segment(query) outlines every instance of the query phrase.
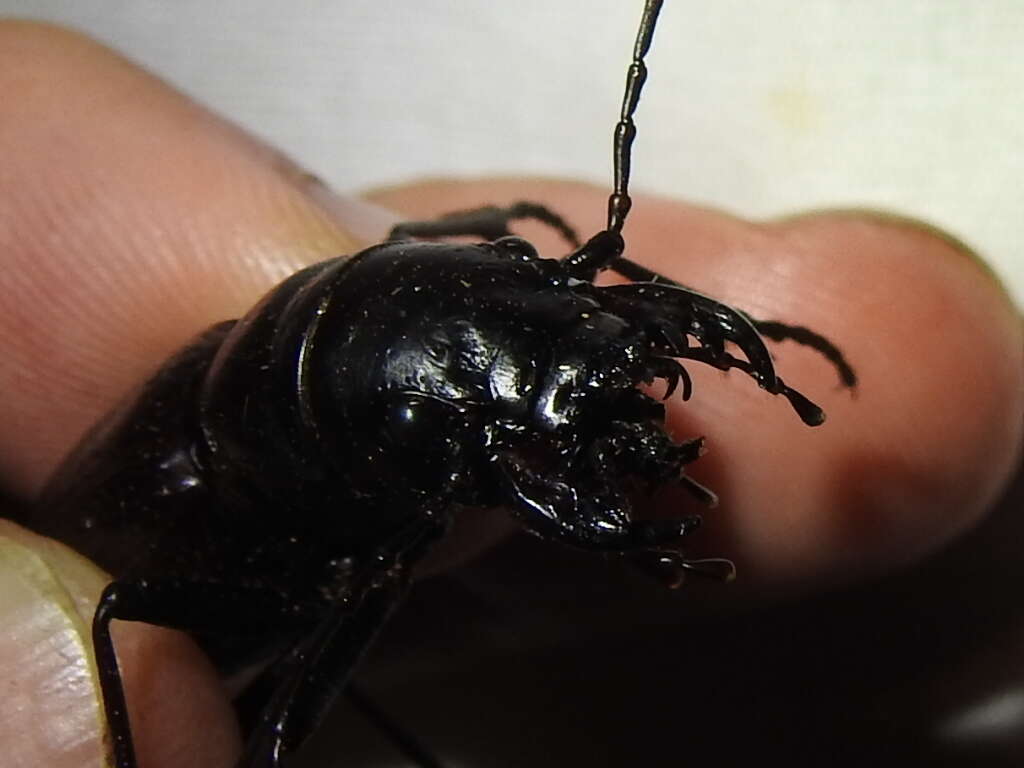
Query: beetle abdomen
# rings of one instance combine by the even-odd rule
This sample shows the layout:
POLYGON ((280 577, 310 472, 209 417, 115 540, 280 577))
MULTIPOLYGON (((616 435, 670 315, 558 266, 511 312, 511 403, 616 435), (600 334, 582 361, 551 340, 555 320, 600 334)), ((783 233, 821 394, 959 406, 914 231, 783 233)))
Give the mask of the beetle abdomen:
POLYGON ((194 518, 212 503, 191 449, 198 426, 193 405, 198 386, 215 353, 235 323, 231 321, 214 326, 164 364, 157 373, 87 434, 56 472, 25 524, 40 533, 60 539, 114 574, 124 573, 137 561, 148 559, 162 532, 186 511, 194 518))

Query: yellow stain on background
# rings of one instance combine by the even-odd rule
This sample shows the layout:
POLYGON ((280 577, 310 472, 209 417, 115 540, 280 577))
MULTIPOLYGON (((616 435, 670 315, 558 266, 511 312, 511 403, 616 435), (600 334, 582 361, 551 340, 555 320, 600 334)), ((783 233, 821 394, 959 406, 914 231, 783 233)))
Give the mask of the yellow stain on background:
POLYGON ((796 136, 803 136, 817 131, 821 123, 821 106, 819 101, 805 84, 793 84, 770 90, 766 96, 767 111, 787 132, 796 136))

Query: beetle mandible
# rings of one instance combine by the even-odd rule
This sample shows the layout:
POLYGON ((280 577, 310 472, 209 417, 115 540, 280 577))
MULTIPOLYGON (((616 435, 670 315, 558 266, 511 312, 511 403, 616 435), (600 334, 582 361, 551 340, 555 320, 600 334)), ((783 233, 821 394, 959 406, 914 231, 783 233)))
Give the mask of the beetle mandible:
POLYGON ((628 189, 635 113, 661 0, 646 0, 613 138, 614 178, 606 228, 581 244, 562 217, 535 202, 478 209, 396 226, 385 243, 304 269, 279 285, 242 319, 216 325, 166 363, 126 404, 102 421, 65 461, 27 522, 36 531, 63 540, 115 574, 98 605, 92 632, 116 768, 137 767, 110 625, 114 619, 148 622, 192 631, 225 672, 259 660, 274 659, 245 695, 258 708, 242 763, 245 768, 278 767, 308 736, 408 587, 410 570, 445 532, 458 508, 507 506, 527 532, 584 550, 627 555, 677 584, 688 571, 729 578, 733 568, 727 560, 687 560, 677 545, 700 521, 692 513, 669 521, 634 518, 630 490, 678 481, 706 503, 715 498, 684 471, 702 452, 701 438, 675 443, 664 432, 665 408, 637 385, 666 380, 666 400, 679 387, 687 400, 692 386, 681 360, 742 371, 769 393, 783 396, 808 426, 822 423, 822 411, 778 376, 764 339, 791 339, 816 349, 835 365, 845 386, 856 383, 853 371, 833 343, 806 328, 757 319, 628 261, 621 232, 631 205, 628 189), (542 258, 528 242, 510 234, 510 222, 530 218, 554 227, 574 248, 563 260, 542 258), (593 278, 608 268, 634 282, 598 287, 593 278), (473 245, 426 241, 460 234, 484 238, 473 245))

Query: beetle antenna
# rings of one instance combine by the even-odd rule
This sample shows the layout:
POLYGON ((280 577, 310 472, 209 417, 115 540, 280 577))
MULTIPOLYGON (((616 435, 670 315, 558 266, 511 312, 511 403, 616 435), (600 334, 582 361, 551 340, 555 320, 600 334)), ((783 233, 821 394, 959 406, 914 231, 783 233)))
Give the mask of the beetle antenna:
POLYGON ((613 141, 614 191, 609 198, 607 230, 619 234, 632 204, 628 191, 630 169, 631 149, 636 133, 636 129, 633 118, 647 74, 644 58, 650 48, 657 19, 664 0, 646 0, 634 48, 632 61, 627 72, 626 86, 619 120, 615 128, 613 141))

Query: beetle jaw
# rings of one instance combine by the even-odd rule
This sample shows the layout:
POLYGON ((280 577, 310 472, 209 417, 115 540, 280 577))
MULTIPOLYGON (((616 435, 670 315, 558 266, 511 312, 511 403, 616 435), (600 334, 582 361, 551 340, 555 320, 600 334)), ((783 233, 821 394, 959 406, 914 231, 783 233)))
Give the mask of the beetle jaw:
POLYGON ((579 548, 631 552, 667 546, 694 527, 696 516, 674 521, 634 522, 631 498, 668 484, 681 484, 708 505, 715 502, 714 495, 685 475, 684 467, 703 454, 703 439, 676 443, 665 433, 665 406, 637 387, 664 377, 667 397, 685 375, 678 364, 655 355, 639 344, 620 350, 614 361, 584 374, 567 366, 554 370, 535 401, 530 425, 509 422, 493 428, 488 441, 487 462, 495 473, 499 490, 498 504, 511 506, 528 530, 546 539, 557 539, 579 548))

